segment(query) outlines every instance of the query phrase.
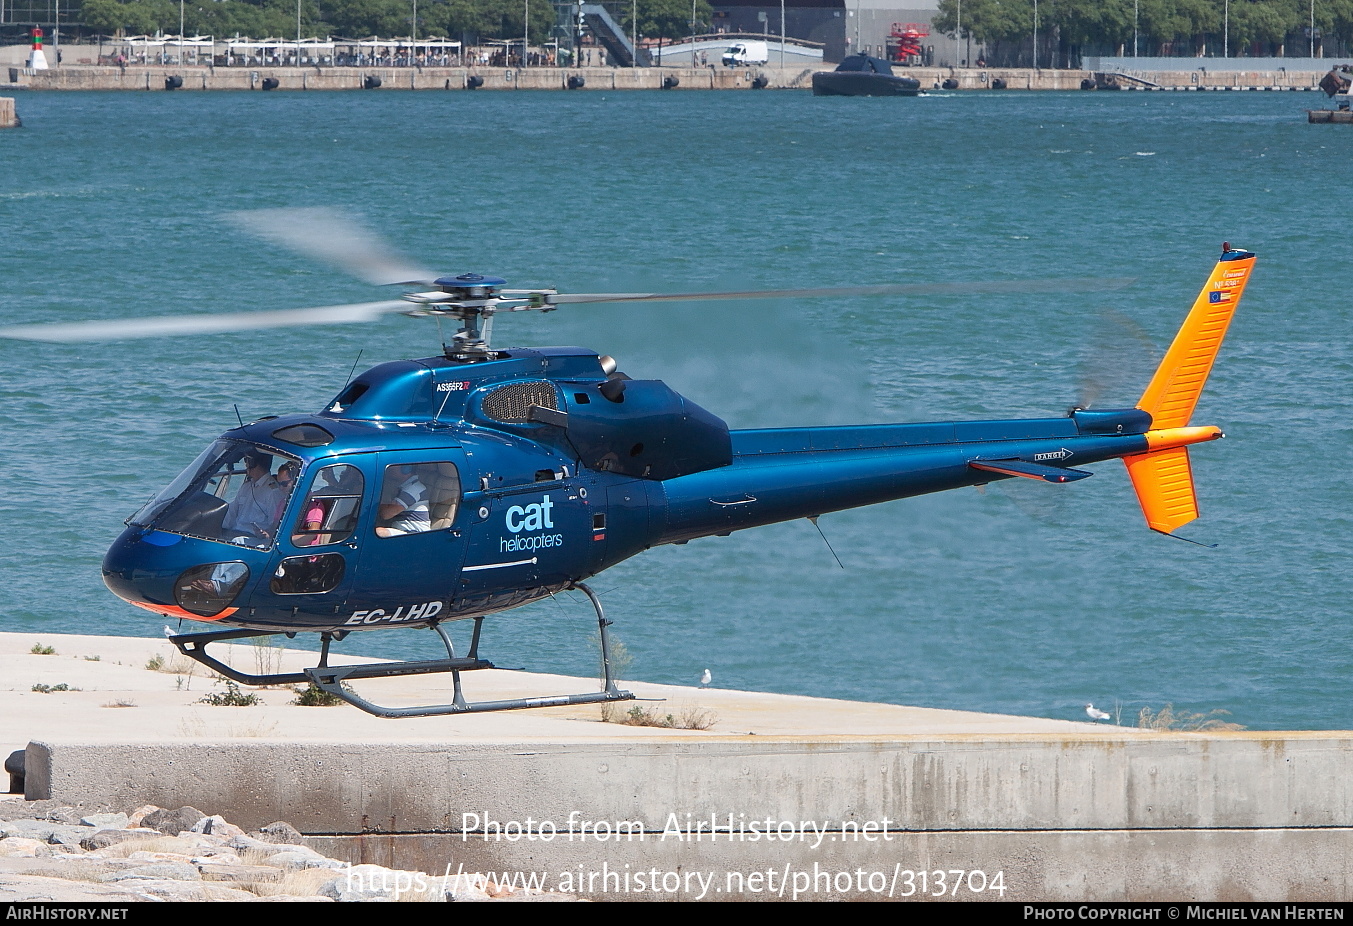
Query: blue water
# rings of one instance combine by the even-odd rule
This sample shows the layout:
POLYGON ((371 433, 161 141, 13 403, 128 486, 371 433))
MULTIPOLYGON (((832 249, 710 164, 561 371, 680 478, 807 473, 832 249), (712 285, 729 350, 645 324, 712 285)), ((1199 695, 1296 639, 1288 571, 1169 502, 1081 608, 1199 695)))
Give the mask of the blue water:
MULTIPOLYGON (((422 263, 572 291, 775 287, 1046 277, 1132 276, 1135 286, 1110 294, 582 307, 498 320, 497 344, 577 343, 617 356, 629 375, 660 378, 738 427, 1053 415, 1095 390, 1098 404, 1132 403, 1227 239, 1260 254, 1252 282, 1194 421, 1222 425, 1228 439, 1192 451, 1204 518, 1180 532, 1217 548, 1193 546, 1148 532, 1120 464, 1072 486, 995 485, 827 516, 820 521, 845 570, 806 521, 650 551, 596 578, 638 679, 693 684, 707 666, 718 685, 1072 719, 1085 705, 1215 710, 1252 729, 1353 728, 1350 551, 1350 352, 1347 250, 1353 130, 1305 124, 1310 94, 942 94, 914 100, 816 99, 805 93, 379 93, 363 94, 24 94, 17 100, 24 128, 0 133, 0 318, 10 323, 305 306, 381 298, 384 294, 233 230, 219 216, 234 209, 326 205, 352 210, 422 263)), ((437 352, 432 322, 396 317, 371 325, 75 346, 0 341, 0 630, 156 635, 163 621, 113 599, 99 580, 100 557, 126 517, 236 418, 316 409, 340 387, 360 350, 362 365, 437 352)), ((484 651, 501 664, 585 674, 595 669, 588 605, 563 598, 489 620, 484 651)), ((431 633, 403 631, 349 640, 348 650, 404 656, 436 652, 431 633)))

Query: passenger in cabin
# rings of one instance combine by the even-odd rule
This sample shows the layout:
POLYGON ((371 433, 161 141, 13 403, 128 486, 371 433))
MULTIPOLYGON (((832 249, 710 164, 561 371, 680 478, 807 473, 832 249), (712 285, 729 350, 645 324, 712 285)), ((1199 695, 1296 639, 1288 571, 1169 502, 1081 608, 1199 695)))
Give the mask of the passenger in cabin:
POLYGON ((288 461, 279 466, 275 479, 281 491, 277 504, 275 521, 280 522, 283 512, 292 490, 296 483, 299 472, 299 464, 293 461, 288 461))
POLYGON ((298 546, 314 546, 326 544, 330 541, 327 535, 319 533, 322 529, 327 512, 328 501, 324 499, 312 497, 306 501, 301 518, 300 531, 293 536, 293 543, 298 546))
MULTIPOLYGON (((304 504, 301 519, 301 530, 305 533, 300 533, 293 537, 293 543, 299 546, 316 546, 330 542, 330 538, 317 532, 322 528, 327 515, 330 502, 328 499, 316 498, 313 490, 311 495, 304 504)), ((325 487, 332 489, 331 466, 323 472, 325 487)))
POLYGON ((359 470, 353 466, 340 464, 325 467, 320 470, 309 495, 301 507, 301 514, 292 539, 293 546, 316 546, 339 542, 347 538, 355 525, 364 484, 359 470))
POLYGON ((376 528, 376 534, 384 538, 431 530, 431 522, 426 487, 419 478, 413 465, 404 465, 386 467, 386 490, 395 479, 401 479, 389 501, 380 505, 378 509, 379 520, 387 523, 376 528))

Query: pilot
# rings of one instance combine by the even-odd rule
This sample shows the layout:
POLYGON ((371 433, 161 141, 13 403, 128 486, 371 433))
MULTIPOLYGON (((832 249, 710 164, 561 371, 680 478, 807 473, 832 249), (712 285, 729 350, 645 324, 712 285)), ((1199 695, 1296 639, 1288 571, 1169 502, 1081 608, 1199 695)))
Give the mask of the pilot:
POLYGON ((406 464, 394 468, 404 478, 391 501, 380 505, 378 511, 379 518, 388 524, 376 528, 377 536, 390 537, 430 530, 431 522, 426 488, 417 475, 414 466, 406 464))
POLYGON ((253 545, 265 545, 271 539, 277 523, 278 508, 287 493, 271 474, 272 456, 254 449, 244 456, 246 480, 230 502, 222 522, 223 532, 231 542, 253 545))

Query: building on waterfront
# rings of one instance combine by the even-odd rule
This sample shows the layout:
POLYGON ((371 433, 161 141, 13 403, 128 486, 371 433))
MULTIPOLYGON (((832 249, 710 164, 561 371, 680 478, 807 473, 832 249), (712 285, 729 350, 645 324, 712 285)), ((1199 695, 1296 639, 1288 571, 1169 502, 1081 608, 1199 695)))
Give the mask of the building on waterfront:
MULTIPOLYGON (((932 32, 931 23, 938 11, 938 0, 786 0, 783 7, 785 36, 823 44, 825 60, 834 62, 859 50, 878 57, 889 57, 890 38, 898 26, 917 24, 930 34, 922 40, 928 64, 947 66, 955 64, 956 44, 952 37, 932 32)), ((782 8, 779 4, 749 0, 710 0, 714 13, 712 26, 715 31, 749 34, 761 33, 773 37, 779 35, 782 8)), ((962 55, 966 58, 968 53, 965 42, 962 55)))

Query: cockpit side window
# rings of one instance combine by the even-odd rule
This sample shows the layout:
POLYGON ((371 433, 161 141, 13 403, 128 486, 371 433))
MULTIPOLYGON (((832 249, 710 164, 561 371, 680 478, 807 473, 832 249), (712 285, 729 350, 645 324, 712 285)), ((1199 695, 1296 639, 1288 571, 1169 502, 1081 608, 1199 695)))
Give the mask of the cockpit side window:
POLYGON ((393 537, 416 533, 449 529, 454 522, 461 496, 461 489, 458 471, 453 462, 428 462, 386 466, 375 532, 379 537, 393 537))
POLYGON ((346 464, 324 466, 315 475, 292 532, 291 543, 298 547, 319 546, 342 542, 348 539, 356 529, 364 486, 364 479, 360 470, 355 466, 346 464))

